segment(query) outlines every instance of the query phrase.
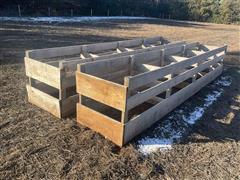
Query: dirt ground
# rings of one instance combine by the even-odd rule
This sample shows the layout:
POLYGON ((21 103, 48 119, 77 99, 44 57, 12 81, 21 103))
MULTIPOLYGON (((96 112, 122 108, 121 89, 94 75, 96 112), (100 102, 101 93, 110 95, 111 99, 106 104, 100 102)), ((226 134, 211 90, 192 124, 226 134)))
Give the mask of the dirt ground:
MULTIPOLYGON (((90 23, 73 23, 69 24, 53 23, 49 24, 0 22, 0 99, 0 179, 240 179, 240 68, 240 26, 191 23, 176 23, 158 20, 132 21, 106 21, 90 23), (31 49, 108 41, 142 37, 156 36, 160 35, 172 41, 176 40, 197 41, 211 45, 229 44, 228 54, 225 61, 225 75, 231 76, 232 82, 230 87, 224 88, 224 92, 217 102, 210 106, 202 118, 188 133, 184 139, 170 150, 166 152, 159 151, 146 157, 138 151, 136 144, 138 137, 124 147, 120 149, 100 135, 76 123, 74 117, 60 120, 35 106, 27 102, 25 85, 27 81, 23 62, 24 50, 31 49)), ((193 103, 207 90, 204 89, 186 102, 193 103)), ((154 127, 146 132, 150 132, 154 127)))

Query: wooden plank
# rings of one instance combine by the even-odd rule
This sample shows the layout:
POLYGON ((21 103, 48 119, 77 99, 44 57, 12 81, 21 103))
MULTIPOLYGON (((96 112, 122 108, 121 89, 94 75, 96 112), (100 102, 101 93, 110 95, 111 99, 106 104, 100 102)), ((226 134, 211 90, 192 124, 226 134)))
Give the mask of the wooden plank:
POLYGON ((140 46, 142 45, 143 39, 141 38, 137 39, 136 39, 124 41, 118 41, 118 47, 124 48, 128 48, 140 46))
POLYGON ((144 52, 132 55, 132 57, 133 65, 137 63, 143 64, 147 64, 151 62, 152 61, 159 60, 160 58, 161 53, 161 49, 156 49, 158 50, 144 52))
POLYGON ((78 72, 76 72, 76 78, 77 92, 82 95, 86 96, 102 103, 117 109, 120 110, 124 110, 126 106, 125 101, 126 100, 127 88, 126 86, 121 85, 92 76, 84 73, 78 72))
POLYGON ((92 129, 93 130, 101 134, 106 138, 110 140, 119 146, 122 146, 123 144, 123 124, 120 123, 111 118, 93 110, 87 107, 80 104, 77 104, 77 122, 92 129))
POLYGON ((26 57, 32 58, 35 59, 39 59, 50 58, 64 56, 78 54, 80 54, 81 48, 82 45, 78 45, 76 46, 70 46, 62 47, 48 48, 42 49, 30 50, 26 51, 26 57))
MULTIPOLYGON (((164 82, 158 84, 148 89, 128 98, 127 103, 127 109, 129 110, 144 102, 161 93, 182 82, 190 78, 197 73, 202 71, 206 69, 210 66, 214 64, 215 64, 223 59, 223 56, 220 56, 211 61, 208 61, 200 65, 199 66, 189 70, 171 79, 164 82)), ((169 89, 169 93, 171 92, 169 89)), ((128 78, 131 79, 131 78, 132 77, 128 78)))
POLYGON ((79 59, 79 58, 74 60, 68 61, 69 60, 64 60, 64 65, 68 72, 69 71, 74 72, 73 74, 74 74, 76 69, 76 65, 80 63, 84 63, 84 61, 89 62, 94 61, 98 61, 106 59, 111 59, 115 58, 120 57, 131 55, 132 55, 145 52, 157 50, 165 48, 179 46, 184 44, 184 42, 174 42, 165 45, 161 45, 153 48, 140 49, 133 51, 129 52, 115 53, 110 55, 102 56, 95 58, 84 59, 79 59))
POLYGON ((111 59, 104 60, 91 62, 83 64, 80 65, 84 67, 86 73, 89 74, 93 75, 98 74, 104 74, 113 72, 121 70, 126 69, 128 68, 129 64, 130 61, 128 56, 124 56, 126 57, 119 57, 111 59))
POLYGON ((224 46, 205 53, 198 56, 195 56, 190 58, 186 61, 177 62, 177 63, 165 66, 160 69, 144 73, 131 77, 130 78, 130 89, 134 89, 138 87, 142 86, 155 80, 163 77, 168 74, 174 73, 175 72, 177 73, 178 71, 197 63, 202 62, 203 62, 210 57, 222 51, 225 51, 227 47, 228 46, 224 46))
POLYGON ((35 88, 28 85, 26 85, 28 97, 28 101, 37 106, 45 110, 59 118, 61 118, 60 107, 60 103, 58 99, 43 92, 35 88))
POLYGON ((222 73, 223 67, 224 66, 220 66, 205 76, 197 80, 196 81, 196 82, 191 84, 185 88, 184 88, 158 104, 132 119, 126 124, 125 123, 124 136, 124 145, 128 142, 133 138, 149 127, 168 113, 174 109, 190 97, 198 92, 198 91, 209 83, 222 73))
POLYGON ((60 69, 52 66, 35 60, 25 57, 25 66, 26 74, 27 76, 35 79, 45 83, 49 85, 58 89, 60 89, 60 69))
POLYGON ((164 49, 165 55, 165 57, 175 54, 181 53, 183 50, 183 46, 175 46, 177 47, 166 48, 164 49))
POLYGON ((117 42, 108 42, 104 43, 100 43, 85 45, 82 46, 82 52, 89 53, 98 53, 100 52, 112 50, 117 48, 118 44, 117 42))
POLYGON ((150 38, 144 38, 143 41, 143 45, 146 47, 152 45, 161 45, 162 41, 161 43, 162 39, 161 37, 152 37, 150 38))

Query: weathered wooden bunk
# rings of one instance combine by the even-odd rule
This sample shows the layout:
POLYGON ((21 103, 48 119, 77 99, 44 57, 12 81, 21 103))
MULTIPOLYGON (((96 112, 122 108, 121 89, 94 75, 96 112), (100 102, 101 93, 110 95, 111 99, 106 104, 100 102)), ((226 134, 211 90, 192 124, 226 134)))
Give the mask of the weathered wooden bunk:
POLYGON ((77 64, 86 62, 97 61, 114 57, 123 56, 161 49, 168 47, 173 47, 183 45, 184 42, 169 43, 161 37, 156 37, 152 38, 143 38, 131 40, 103 43, 62 47, 44 49, 32 50, 26 51, 25 63, 26 73, 29 79, 29 83, 26 85, 27 89, 29 103, 30 102, 60 118, 69 116, 74 113, 76 109, 75 106, 78 100, 78 96, 76 93, 76 88, 75 73, 77 66, 77 64))
POLYGON ((77 121, 81 124, 90 128, 98 132, 116 144, 122 146, 175 108, 187 99, 196 93, 203 87, 209 83, 222 73, 223 67, 222 62, 226 52, 227 46, 220 47, 208 46, 197 43, 190 43, 188 44, 180 45, 173 47, 168 47, 151 51, 139 53, 133 55, 120 57, 104 60, 79 64, 76 73, 76 80, 77 92, 79 95, 79 102, 77 105, 77 121))

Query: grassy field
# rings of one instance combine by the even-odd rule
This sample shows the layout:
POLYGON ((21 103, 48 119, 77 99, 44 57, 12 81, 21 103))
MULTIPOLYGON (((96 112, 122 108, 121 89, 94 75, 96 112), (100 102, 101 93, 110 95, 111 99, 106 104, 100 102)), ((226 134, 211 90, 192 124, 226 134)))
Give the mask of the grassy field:
MULTIPOLYGON (((120 21, 103 21, 88 23, 45 23, 1 22, 0 31, 0 99, 0 179, 126 179, 240 179, 240 73, 240 26, 232 25, 221 25, 202 23, 189 23, 154 20, 122 20, 120 21), (50 114, 27 102, 25 85, 27 81, 23 60, 25 50, 31 49, 119 40, 151 36, 162 36, 171 41, 179 40, 196 41, 211 45, 217 45, 228 44, 228 54, 224 62, 225 64, 224 76, 231 77, 232 83, 229 87, 223 87, 224 92, 218 100, 206 110, 201 120, 188 130, 181 141, 175 144, 171 150, 161 151, 145 156, 138 150, 137 142, 141 137, 136 138, 124 147, 120 149, 100 135, 76 123, 75 116, 60 120, 50 114)), ((182 105, 191 111, 209 91, 208 86, 182 105)), ((169 116, 165 116, 159 123, 143 134, 151 134, 155 127, 161 125, 169 116)))

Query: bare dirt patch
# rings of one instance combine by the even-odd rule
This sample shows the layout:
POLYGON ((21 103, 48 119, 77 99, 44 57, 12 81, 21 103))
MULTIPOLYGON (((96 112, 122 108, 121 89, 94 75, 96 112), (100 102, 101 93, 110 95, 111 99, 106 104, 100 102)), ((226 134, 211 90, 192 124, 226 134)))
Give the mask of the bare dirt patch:
MULTIPOLYGON (((240 91, 239 26, 190 23, 176 23, 156 20, 140 21, 128 21, 104 21, 91 23, 57 24, 45 24, 1 22, 0 33, 0 77, 1 98, 0 105, 0 179, 60 179, 121 179, 126 178, 135 179, 157 179, 161 178, 186 179, 240 179, 240 115, 239 111, 240 103, 240 91), (235 66, 230 69, 227 65, 223 74, 232 77, 232 85, 224 88, 224 92, 217 102, 208 108, 201 119, 186 134, 181 142, 174 145, 172 149, 165 152, 159 151, 146 157, 138 151, 136 143, 140 136, 121 149, 91 130, 75 123, 75 117, 59 120, 50 114, 27 102, 25 86, 27 81, 23 62, 24 50, 30 49, 109 41, 140 37, 156 36, 160 35, 171 40, 177 40, 198 41, 203 43, 215 45, 229 44, 229 51, 224 64, 235 66)), ((194 106, 209 90, 205 88, 185 103, 194 106)), ((154 127, 153 127, 145 133, 150 134, 154 127)), ((164 122, 165 117, 157 124, 164 122)))

